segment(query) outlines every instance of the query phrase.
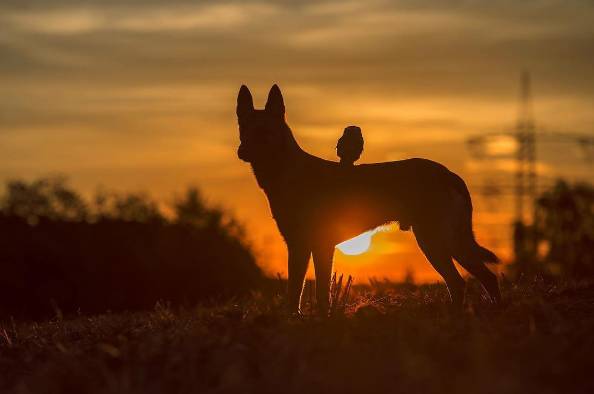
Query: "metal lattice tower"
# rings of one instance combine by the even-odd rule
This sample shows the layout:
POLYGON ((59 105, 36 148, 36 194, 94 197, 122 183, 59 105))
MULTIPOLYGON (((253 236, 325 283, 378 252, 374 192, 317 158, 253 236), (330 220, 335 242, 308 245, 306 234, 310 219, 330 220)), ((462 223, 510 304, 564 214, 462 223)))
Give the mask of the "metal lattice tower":
POLYGON ((520 106, 518 120, 515 135, 517 147, 516 155, 517 165, 515 177, 515 218, 517 222, 524 223, 528 221, 526 217, 526 208, 530 213, 533 209, 533 204, 537 195, 536 143, 536 129, 533 115, 532 104, 532 97, 530 75, 526 70, 521 75, 520 106))

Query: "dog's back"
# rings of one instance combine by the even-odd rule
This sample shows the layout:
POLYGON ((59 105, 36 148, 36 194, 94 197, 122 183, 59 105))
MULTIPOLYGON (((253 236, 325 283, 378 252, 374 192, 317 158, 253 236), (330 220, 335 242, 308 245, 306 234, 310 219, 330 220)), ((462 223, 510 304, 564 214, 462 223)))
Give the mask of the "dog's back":
POLYGON ((275 213, 276 217, 291 215, 302 218, 302 225, 321 231, 334 242, 338 243, 360 233, 388 222, 396 221, 404 223, 408 226, 432 221, 441 216, 443 211, 451 210, 448 192, 460 193, 456 175, 440 164, 429 160, 419 158, 384 163, 364 164, 346 168, 335 163, 315 158, 306 158, 286 174, 286 184, 282 191, 273 189, 266 192, 272 201, 280 200, 278 204, 272 204, 272 209, 287 211, 286 215, 275 213), (273 193, 283 194, 278 199, 273 193))

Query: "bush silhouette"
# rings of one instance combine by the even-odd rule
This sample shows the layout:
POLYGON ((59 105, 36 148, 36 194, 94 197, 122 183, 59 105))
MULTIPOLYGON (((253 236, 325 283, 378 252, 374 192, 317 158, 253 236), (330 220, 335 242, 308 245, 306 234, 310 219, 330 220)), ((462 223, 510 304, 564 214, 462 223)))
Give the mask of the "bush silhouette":
POLYGON ((68 188, 65 177, 41 178, 29 183, 19 180, 15 180, 7 182, 5 195, 2 199, 2 210, 5 215, 20 217, 33 224, 42 217, 54 220, 73 221, 82 221, 87 219, 88 215, 88 207, 80 195, 74 191, 68 188))
POLYGON ((103 193, 95 198, 94 203, 87 203, 80 195, 69 188, 63 179, 42 179, 31 182, 16 181, 8 182, 0 216, 0 314, 33 317, 54 313, 57 307, 64 312, 99 312, 107 310, 129 310, 153 307, 158 300, 165 300, 177 304, 191 304, 203 300, 239 296, 258 286, 263 277, 246 242, 240 226, 221 209, 208 207, 196 188, 190 188, 183 197, 175 202, 173 218, 167 219, 155 202, 141 194, 120 195, 103 193))
POLYGON ((536 229, 540 240, 545 242, 547 249, 545 260, 552 272, 568 278, 577 278, 594 275, 594 189, 591 185, 585 184, 570 185, 563 181, 558 181, 552 188, 544 193, 537 201, 537 218, 536 229))
POLYGON ((514 242, 516 258, 513 264, 508 267, 508 271, 512 276, 529 278, 538 277, 551 280, 556 278, 571 279, 579 279, 590 278, 594 277, 594 188, 588 184, 578 184, 572 185, 563 180, 558 180, 552 187, 542 193, 535 201, 535 223, 529 225, 519 222, 515 223, 514 242))

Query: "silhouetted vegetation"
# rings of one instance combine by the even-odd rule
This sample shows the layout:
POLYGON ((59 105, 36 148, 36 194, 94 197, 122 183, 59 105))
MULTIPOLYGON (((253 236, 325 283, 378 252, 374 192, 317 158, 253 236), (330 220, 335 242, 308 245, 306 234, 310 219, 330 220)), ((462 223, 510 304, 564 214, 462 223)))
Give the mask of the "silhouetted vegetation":
POLYGON ((320 393, 589 393, 594 391, 592 376, 594 343, 591 334, 594 329, 594 286, 585 283, 549 285, 539 280, 518 285, 502 280, 504 304, 495 308, 480 297, 479 283, 469 280, 468 307, 462 311, 451 311, 447 288, 441 284, 401 287, 382 283, 382 289, 357 285, 344 313, 325 320, 309 316, 298 320, 287 319, 282 297, 255 297, 241 301, 186 309, 171 308, 161 304, 149 312, 108 314, 35 323, 6 322, 0 326, 0 392, 36 393, 320 393))
POLYGON ((196 188, 191 188, 174 202, 172 217, 167 217, 157 203, 144 194, 123 194, 99 192, 91 203, 69 187, 63 178, 8 182, 1 203, 0 227, 0 313, 4 316, 12 315, 33 317, 61 312, 97 312, 112 310, 151 308, 160 300, 177 304, 192 304, 201 300, 224 298, 244 294, 257 286, 262 276, 238 223, 221 209, 207 205, 196 188))
POLYGON ((559 277, 567 279, 580 279, 594 276, 594 188, 587 184, 581 184, 571 185, 564 181, 558 181, 552 188, 541 195, 536 202, 536 223, 532 226, 517 225, 516 230, 516 253, 520 256, 511 268, 511 272, 530 277, 536 275, 552 278, 559 277))
POLYGON ((542 195, 538 201, 537 226, 537 233, 540 239, 545 242, 546 248, 545 261, 548 265, 551 272, 567 277, 577 278, 594 275, 594 187, 584 184, 570 185, 564 182, 560 181, 550 190, 542 195))

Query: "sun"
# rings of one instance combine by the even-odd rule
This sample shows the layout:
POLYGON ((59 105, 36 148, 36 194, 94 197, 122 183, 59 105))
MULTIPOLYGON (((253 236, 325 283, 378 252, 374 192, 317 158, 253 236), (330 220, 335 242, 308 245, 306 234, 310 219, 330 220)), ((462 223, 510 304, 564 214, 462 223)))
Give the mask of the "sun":
POLYGON ((368 231, 353 238, 343 242, 335 246, 342 252, 347 255, 359 255, 366 252, 369 248, 371 244, 371 239, 375 231, 368 231))

